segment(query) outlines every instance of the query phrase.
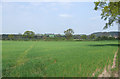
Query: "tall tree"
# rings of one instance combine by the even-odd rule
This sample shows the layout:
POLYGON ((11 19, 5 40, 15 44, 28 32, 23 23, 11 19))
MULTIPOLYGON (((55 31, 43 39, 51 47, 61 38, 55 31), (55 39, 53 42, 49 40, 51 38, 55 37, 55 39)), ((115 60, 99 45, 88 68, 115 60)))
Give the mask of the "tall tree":
POLYGON ((35 34, 33 31, 25 31, 23 35, 24 37, 29 38, 33 38, 35 34))
POLYGON ((64 32, 67 40, 68 40, 72 38, 72 36, 74 33, 73 29, 69 29, 65 31, 64 32))
POLYGON ((101 14, 101 19, 107 20, 109 22, 106 22, 106 24, 103 29, 105 29, 111 26, 113 26, 114 21, 115 23, 119 23, 120 25, 120 1, 118 0, 117 1, 119 2, 111 2, 107 0, 105 0, 106 2, 94 2, 95 4, 95 8, 93 9, 97 10, 101 9, 102 13, 101 14), (109 2, 107 2, 107 1, 108 1, 109 2))

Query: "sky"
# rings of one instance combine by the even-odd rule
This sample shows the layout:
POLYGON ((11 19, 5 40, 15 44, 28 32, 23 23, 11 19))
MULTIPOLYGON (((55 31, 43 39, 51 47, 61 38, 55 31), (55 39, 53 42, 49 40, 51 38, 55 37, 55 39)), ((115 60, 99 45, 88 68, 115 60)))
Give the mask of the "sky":
POLYGON ((2 33, 11 34, 9 33, 16 34, 20 33, 22 34, 26 31, 28 30, 33 31, 37 34, 51 33, 58 34, 63 34, 65 30, 66 30, 70 28, 74 30, 75 34, 90 34, 96 32, 100 32, 107 31, 105 32, 112 31, 118 31, 118 25, 116 24, 114 24, 114 26, 107 29, 108 30, 103 30, 104 24, 105 26, 105 21, 101 19, 100 14, 101 14, 101 10, 97 11, 94 10, 94 6, 95 6, 93 2, 4 2, 2 5, 2 33))

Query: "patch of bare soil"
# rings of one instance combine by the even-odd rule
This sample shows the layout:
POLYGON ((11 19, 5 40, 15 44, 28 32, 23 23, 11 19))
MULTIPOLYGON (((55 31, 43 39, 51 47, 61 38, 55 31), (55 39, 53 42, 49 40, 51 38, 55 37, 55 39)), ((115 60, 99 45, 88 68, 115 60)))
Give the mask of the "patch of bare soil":
POLYGON ((113 61, 113 65, 112 66, 108 65, 108 66, 109 67, 105 66, 104 70, 100 75, 99 73, 98 77, 118 77, 118 72, 111 72, 111 69, 114 69, 116 66, 116 59, 118 51, 118 49, 115 53, 113 61))

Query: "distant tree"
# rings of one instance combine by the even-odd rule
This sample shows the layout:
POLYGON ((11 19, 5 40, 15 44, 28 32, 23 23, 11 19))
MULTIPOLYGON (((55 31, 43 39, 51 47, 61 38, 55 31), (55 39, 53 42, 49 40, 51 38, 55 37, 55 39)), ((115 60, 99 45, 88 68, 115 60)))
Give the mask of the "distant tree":
POLYGON ((109 37, 108 36, 109 40, 114 40, 118 38, 113 37, 109 37))
POLYGON ((97 41, 101 40, 101 37, 99 35, 96 39, 97 41))
POLYGON ((18 33, 15 38, 17 40, 22 40, 22 34, 20 33, 18 33))
POLYGON ((101 36, 102 40, 109 40, 109 37, 107 36, 102 36, 102 38, 101 36))
POLYGON ((44 34, 43 37, 44 40, 48 39, 47 38, 47 34, 44 34))
POLYGON ((65 31, 64 32, 67 40, 71 39, 73 34, 74 34, 74 31, 71 29, 69 29, 65 31))
POLYGON ((9 37, 8 38, 11 40, 15 37, 13 36, 15 35, 11 34, 7 36, 9 37))
POLYGON ((74 39, 80 39, 80 35, 74 35, 74 37, 73 35, 74 39))
POLYGON ((107 36, 100 36, 95 39, 97 40, 112 40, 107 36))
POLYGON ((102 13, 101 14, 101 19, 108 20, 108 21, 103 29, 105 29, 113 25, 114 21, 115 22, 120 24, 120 1, 118 0, 117 1, 119 2, 109 2, 111 1, 105 0, 103 1, 109 1, 108 2, 94 2, 95 4, 95 8, 93 9, 97 10, 101 9, 102 13))
POLYGON ((87 39, 87 35, 82 35, 81 38, 83 39, 87 39))
POLYGON ((61 35, 60 34, 56 34, 56 37, 61 37, 61 35))
POLYGON ((90 37, 90 39, 95 39, 96 35, 95 37, 95 34, 91 34, 90 37))
POLYGON ((23 35, 24 37, 29 38, 29 39, 34 37, 35 33, 32 31, 25 31, 23 35))

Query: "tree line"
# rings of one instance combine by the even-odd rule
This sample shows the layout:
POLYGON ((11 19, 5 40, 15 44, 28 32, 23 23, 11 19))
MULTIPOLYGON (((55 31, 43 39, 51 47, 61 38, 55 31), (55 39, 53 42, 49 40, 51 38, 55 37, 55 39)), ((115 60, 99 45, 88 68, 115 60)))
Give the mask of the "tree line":
POLYGON ((62 40, 60 41, 65 40, 73 40, 80 41, 84 40, 82 41, 87 40, 115 40, 119 39, 111 36, 98 36, 98 37, 94 34, 88 35, 84 35, 76 34, 78 35, 74 34, 74 33, 73 29, 68 29, 64 31, 64 35, 60 34, 35 34, 35 32, 31 31, 26 31, 22 34, 2 34, 1 39, 2 40, 21 40, 25 41, 32 40, 37 40, 35 41, 39 40, 50 41, 54 40, 52 41, 57 41, 62 40))

